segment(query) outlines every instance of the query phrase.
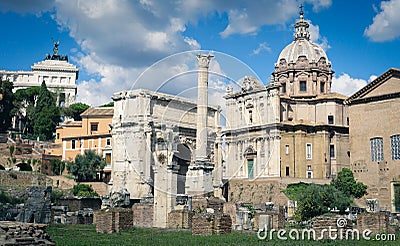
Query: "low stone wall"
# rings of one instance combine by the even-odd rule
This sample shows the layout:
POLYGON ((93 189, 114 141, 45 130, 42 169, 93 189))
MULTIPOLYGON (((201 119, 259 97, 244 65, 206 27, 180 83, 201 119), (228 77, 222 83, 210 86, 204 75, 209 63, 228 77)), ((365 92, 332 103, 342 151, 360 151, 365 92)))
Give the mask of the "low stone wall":
POLYGON ((184 210, 172 210, 168 215, 168 219, 167 226, 168 228, 172 228, 187 229, 191 227, 192 223, 193 212, 192 211, 184 210))
POLYGON ((57 245, 51 241, 49 235, 45 232, 46 224, 41 224, 25 223, 10 221, 0 221, 0 245, 57 245))
POLYGON ((338 215, 331 216, 327 215, 321 215, 323 216, 318 216, 312 219, 312 224, 311 228, 314 229, 315 233, 316 239, 335 239, 335 237, 338 239, 345 239, 346 237, 346 232, 349 228, 349 230, 353 228, 352 223, 352 221, 342 216, 338 215), (326 230, 331 230, 335 230, 331 236, 330 236, 328 231, 326 230))
POLYGON ((153 227, 153 222, 154 206, 150 204, 136 204, 132 206, 133 220, 133 226, 138 227, 150 228, 153 227))
POLYGON ((331 181, 328 179, 309 179, 289 178, 283 177, 281 178, 270 178, 250 180, 244 179, 230 179, 228 185, 229 189, 228 196, 228 201, 233 203, 240 202, 256 204, 265 204, 265 202, 272 202, 276 205, 287 206, 289 198, 281 191, 286 189, 287 185, 291 183, 304 182, 309 183, 311 182, 319 184, 325 184, 331 181))
POLYGON ((360 232, 367 229, 371 231, 373 235, 374 234, 385 232, 388 233, 394 233, 394 228, 389 225, 389 215, 384 213, 362 213, 357 216, 357 223, 356 227, 360 232))
POLYGON ((231 233, 232 221, 229 215, 225 214, 219 214, 203 213, 201 214, 197 214, 193 216, 192 227, 192 235, 207 235, 220 234, 231 233))
POLYGON ((100 209, 101 207, 102 202, 100 198, 90 197, 70 197, 68 198, 62 198, 58 200, 58 204, 61 206, 66 206, 68 207, 68 211, 77 211, 81 210, 85 208, 90 208, 94 210, 95 211, 100 209))
POLYGON ((285 216, 283 207, 280 206, 276 211, 264 211, 262 212, 256 211, 254 217, 254 224, 253 229, 257 231, 261 228, 265 228, 265 224, 269 229, 273 229, 277 230, 285 228, 285 216))
POLYGON ((223 212, 224 214, 228 214, 231 218, 232 222, 232 224, 236 224, 236 212, 237 210, 236 205, 235 203, 227 202, 229 203, 224 203, 223 206, 223 212))
POLYGON ((130 230, 133 228, 133 222, 132 211, 127 208, 109 208, 96 211, 94 215, 95 219, 96 227, 96 231, 99 233, 111 233, 130 230))
POLYGON ((31 186, 52 186, 53 184, 53 180, 45 175, 37 173, 28 172, 20 171, 8 171, 0 170, 0 186, 22 186, 26 187, 31 186))

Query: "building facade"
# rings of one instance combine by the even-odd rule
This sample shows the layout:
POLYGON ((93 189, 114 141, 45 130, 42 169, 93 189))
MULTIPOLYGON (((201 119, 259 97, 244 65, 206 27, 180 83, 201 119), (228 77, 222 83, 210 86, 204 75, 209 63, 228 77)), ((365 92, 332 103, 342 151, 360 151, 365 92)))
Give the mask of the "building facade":
POLYGON ((63 56, 58 54, 58 50, 59 42, 55 42, 52 55, 47 54, 45 60, 36 63, 31 67, 32 71, 12 71, 0 70, 0 78, 3 80, 7 80, 13 82, 14 92, 20 89, 36 86, 40 87, 43 81, 45 82, 48 89, 57 95, 57 104, 61 106, 68 106, 74 102, 76 97, 77 89, 76 81, 78 78, 79 71, 76 66, 68 62, 68 56, 63 56))
POLYGON ((350 129, 350 136, 351 168, 356 179, 368 186, 367 195, 362 199, 367 198, 367 204, 361 204, 369 209, 374 210, 380 209, 395 212, 400 212, 400 170, 398 167, 400 163, 400 124, 399 126, 400 116, 396 110, 400 108, 400 69, 390 69, 351 96, 347 101, 349 107, 350 129))
POLYGON ((295 24, 294 41, 283 49, 278 59, 269 85, 265 86, 253 78, 245 77, 242 81, 242 90, 234 93, 230 87, 226 95, 227 117, 227 124, 224 133, 226 137, 226 157, 224 178, 254 179, 258 178, 279 177, 321 179, 334 177, 342 168, 349 166, 349 143, 347 106, 343 103, 347 97, 331 92, 331 87, 333 72, 327 56, 322 48, 310 40, 309 23, 305 21, 301 10, 300 18, 295 24))
POLYGON ((98 108, 89 108, 80 115, 82 117, 82 121, 70 121, 62 123, 56 128, 56 137, 54 147, 48 151, 50 154, 62 156, 62 160, 69 161, 73 161, 78 154, 84 155, 85 150, 94 150, 96 153, 104 158, 106 162, 106 166, 103 170, 102 177, 98 178, 107 182, 111 177, 112 147, 111 124, 114 111, 112 107, 100 107, 98 108))

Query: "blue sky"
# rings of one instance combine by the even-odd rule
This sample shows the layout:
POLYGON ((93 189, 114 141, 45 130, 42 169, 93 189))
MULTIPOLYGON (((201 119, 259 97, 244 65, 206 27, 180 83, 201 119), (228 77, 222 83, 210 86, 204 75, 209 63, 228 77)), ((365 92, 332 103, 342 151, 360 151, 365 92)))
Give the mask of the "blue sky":
MULTIPOLYGON (((72 63, 78 66, 80 72, 78 82, 78 100, 95 106, 110 101, 112 93, 133 87, 142 87, 152 89, 159 88, 159 84, 175 72, 183 72, 191 69, 195 57, 174 56, 180 59, 168 59, 146 71, 148 76, 139 76, 147 68, 161 59, 182 52, 201 49, 215 51, 216 55, 212 70, 237 80, 243 75, 257 76, 266 85, 281 50, 293 40, 293 25, 298 17, 298 7, 301 2, 305 5, 305 18, 311 22, 310 30, 313 41, 319 44, 325 49, 335 74, 333 89, 341 93, 349 95, 391 67, 400 67, 399 51, 400 47, 400 0, 381 1, 377 0, 366 1, 362 0, 347 1, 343 0, 313 0, 217 1, 197 0, 175 1, 139 0, 135 1, 107 0, 102 1, 88 0, 83 1, 75 0, 40 0, 36 1, 20 0, 1 0, 0 5, 0 27, 2 31, 2 38, 0 54, 0 69, 11 70, 30 70, 30 66, 44 58, 45 54, 52 52, 52 39, 60 40, 59 53, 68 55, 72 63), (237 59, 241 62, 242 69, 228 63, 237 59), (147 78, 139 83, 134 84, 138 77, 147 78)), ((220 90, 214 103, 223 103, 224 83, 217 79, 213 85, 220 90)), ((164 88, 164 92, 179 94, 175 89, 186 82, 182 80, 164 88)), ((183 85, 185 89, 195 85, 195 76, 184 78, 192 82, 183 85)))

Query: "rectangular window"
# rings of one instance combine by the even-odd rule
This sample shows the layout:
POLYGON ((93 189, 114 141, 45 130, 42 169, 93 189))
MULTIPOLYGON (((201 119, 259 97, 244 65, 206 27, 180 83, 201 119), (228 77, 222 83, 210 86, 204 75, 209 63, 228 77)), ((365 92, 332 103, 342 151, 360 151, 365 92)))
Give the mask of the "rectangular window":
POLYGON ((106 153, 105 158, 106 164, 109 165, 111 164, 111 153, 106 153))
POLYGON ((249 179, 253 179, 254 177, 254 171, 253 167, 254 169, 253 163, 254 165, 254 160, 252 159, 250 159, 246 162, 248 162, 248 177, 249 179))
POLYGON ((325 93, 325 82, 321 82, 320 85, 320 91, 321 93, 325 93))
POLYGON ((328 124, 334 124, 334 116, 330 115, 328 117, 328 124))
POLYGON ((395 135, 390 137, 391 141, 391 150, 392 160, 400 160, 400 135, 395 135))
POLYGON ((290 170, 288 166, 286 166, 286 176, 289 177, 290 175, 290 170))
POLYGON ((312 177, 312 171, 307 171, 307 178, 311 179, 312 177))
POLYGON ((91 131, 98 131, 98 123, 91 123, 91 131))
POLYGON ((300 92, 306 92, 307 90, 307 82, 305 81, 300 81, 300 92))
POLYGON ((370 144, 371 160, 374 162, 382 161, 384 160, 383 149, 383 139, 381 138, 374 138, 370 139, 370 144))
POLYGON ((61 138, 60 137, 60 133, 57 133, 57 139, 61 138))
POLYGON ((306 145, 306 158, 307 160, 311 160, 312 158, 312 144, 308 143, 306 145))
POLYGON ((330 158, 335 158, 335 147, 332 143, 330 146, 330 158))
POLYGON ((289 145, 286 145, 285 148, 285 154, 288 155, 289 155, 289 145))
POLYGON ((311 165, 307 165, 307 171, 312 171, 311 165))
POLYGON ((71 140, 71 149, 76 149, 76 144, 75 140, 71 140))
POLYGON ((111 146, 111 138, 106 138, 106 146, 111 146))

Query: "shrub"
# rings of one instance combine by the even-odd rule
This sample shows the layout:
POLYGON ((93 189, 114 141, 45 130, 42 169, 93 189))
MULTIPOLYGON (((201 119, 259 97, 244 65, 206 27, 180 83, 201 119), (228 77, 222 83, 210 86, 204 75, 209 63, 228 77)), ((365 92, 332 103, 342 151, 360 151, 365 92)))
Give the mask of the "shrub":
POLYGON ((88 197, 98 197, 99 195, 93 189, 91 185, 81 184, 76 184, 78 185, 74 185, 73 189, 73 193, 75 196, 88 197))

